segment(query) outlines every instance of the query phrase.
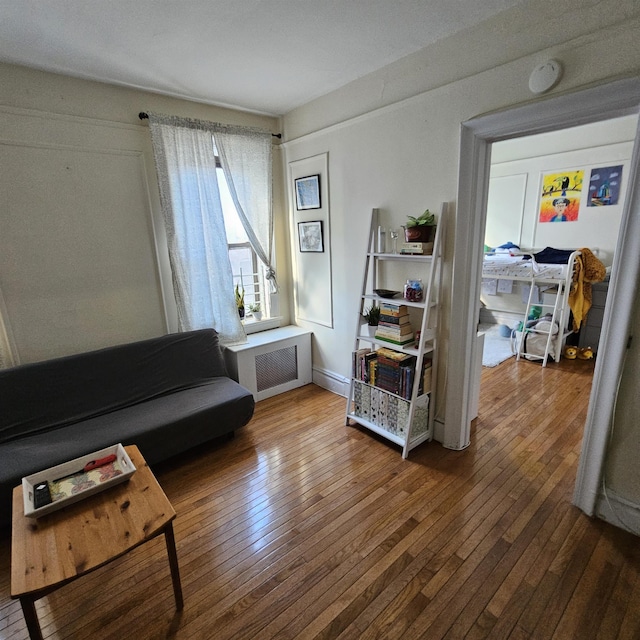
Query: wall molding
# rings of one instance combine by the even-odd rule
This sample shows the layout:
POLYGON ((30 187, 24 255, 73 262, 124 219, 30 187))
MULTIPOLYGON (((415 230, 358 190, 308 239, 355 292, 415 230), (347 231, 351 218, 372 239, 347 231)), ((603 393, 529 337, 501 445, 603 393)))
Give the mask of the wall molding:
POLYGON ((291 248, 294 271, 294 313, 296 321, 303 321, 313 323, 330 328, 334 328, 330 205, 328 152, 326 152, 305 158, 288 162, 288 181, 287 190, 289 199, 291 248), (295 179, 316 174, 320 175, 320 209, 296 210, 295 179), (304 253, 299 250, 298 223, 319 220, 323 226, 323 253, 304 253))
POLYGON ((5 113, 15 115, 48 120, 56 120, 75 124, 82 123, 94 126, 98 125, 108 127, 122 129, 127 129, 130 131, 139 131, 147 128, 143 125, 138 125, 112 120, 108 120, 85 116, 66 114, 51 111, 47 111, 4 105, 0 105, 0 113, 5 113))

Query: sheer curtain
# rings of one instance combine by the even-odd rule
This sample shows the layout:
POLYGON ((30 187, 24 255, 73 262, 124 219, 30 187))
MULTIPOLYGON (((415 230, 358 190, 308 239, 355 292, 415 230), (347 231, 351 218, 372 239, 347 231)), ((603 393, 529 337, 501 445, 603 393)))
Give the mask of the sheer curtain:
POLYGON ((5 324, 4 317, 6 314, 6 309, 2 292, 0 289, 0 369, 8 368, 13 366, 16 364, 11 347, 8 334, 7 327, 5 324))
POLYGON ((221 163, 231 195, 248 238, 256 254, 266 268, 266 275, 272 293, 276 293, 278 289, 275 271, 272 264, 273 232, 272 187, 272 146, 270 133, 243 128, 219 125, 215 130, 214 136, 221 163))
POLYGON ((189 120, 149 113, 150 129, 159 184, 161 205, 167 234, 174 289, 178 310, 179 330, 184 331, 214 326, 223 344, 234 344, 246 342, 246 336, 239 317, 235 300, 231 265, 229 259, 225 227, 217 182, 211 123, 189 120))

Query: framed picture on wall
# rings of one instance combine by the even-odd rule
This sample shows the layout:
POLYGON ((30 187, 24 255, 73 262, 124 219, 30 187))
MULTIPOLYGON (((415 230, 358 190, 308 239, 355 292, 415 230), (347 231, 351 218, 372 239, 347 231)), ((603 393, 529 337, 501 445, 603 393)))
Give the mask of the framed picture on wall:
POLYGON ((593 168, 591 171, 587 204, 588 207, 616 205, 618 202, 623 165, 616 165, 607 167, 593 168))
POLYGON ((319 209, 321 207, 320 186, 320 175, 318 174, 295 179, 295 184, 296 206, 297 210, 319 209))
POLYGON ((324 252, 322 225, 322 221, 298 222, 298 231, 300 252, 313 252, 320 253, 324 252))
POLYGON ((548 173, 542 175, 542 192, 540 198, 539 223, 554 222, 571 222, 577 220, 579 214, 584 173, 581 169, 574 169, 559 173, 548 173))

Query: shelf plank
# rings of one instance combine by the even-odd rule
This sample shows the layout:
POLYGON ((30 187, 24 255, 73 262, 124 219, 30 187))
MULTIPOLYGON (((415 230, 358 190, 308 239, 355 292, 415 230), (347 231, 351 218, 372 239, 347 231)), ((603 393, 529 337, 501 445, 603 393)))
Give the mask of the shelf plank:
POLYGON ((375 258, 379 260, 387 260, 410 261, 429 262, 433 260, 433 255, 431 254, 426 255, 416 254, 406 254, 378 253, 375 252, 366 254, 370 257, 375 258))
POLYGON ((361 425, 383 437, 391 441, 400 446, 404 446, 405 442, 405 437, 394 434, 370 421, 355 414, 350 413, 346 416, 361 425))

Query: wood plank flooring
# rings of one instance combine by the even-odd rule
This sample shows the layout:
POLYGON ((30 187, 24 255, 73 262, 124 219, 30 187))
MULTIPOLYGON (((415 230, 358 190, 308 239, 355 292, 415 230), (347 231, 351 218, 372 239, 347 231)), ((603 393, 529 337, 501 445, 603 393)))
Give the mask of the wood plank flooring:
MULTIPOLYGON (((640 639, 640 548, 638 538, 599 520, 591 520, 570 504, 594 366, 591 362, 567 361, 543 369, 537 363, 510 361, 484 371, 479 418, 474 423, 471 447, 460 452, 446 450, 436 443, 423 444, 403 462, 398 448, 361 429, 344 425, 345 399, 311 385, 258 403, 255 418, 232 441, 218 442, 153 469, 179 515, 174 523, 185 603, 184 611, 176 613, 163 540, 155 540, 36 603, 45 638, 109 640, 158 638, 234 640, 303 639, 349 640, 398 639, 640 639)), ((10 539, 7 531, 0 533, 0 639, 28 638, 19 603, 10 599, 9 574, 10 539)))

